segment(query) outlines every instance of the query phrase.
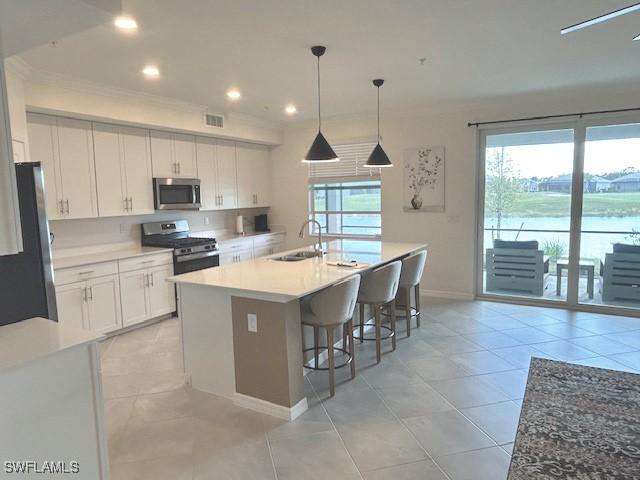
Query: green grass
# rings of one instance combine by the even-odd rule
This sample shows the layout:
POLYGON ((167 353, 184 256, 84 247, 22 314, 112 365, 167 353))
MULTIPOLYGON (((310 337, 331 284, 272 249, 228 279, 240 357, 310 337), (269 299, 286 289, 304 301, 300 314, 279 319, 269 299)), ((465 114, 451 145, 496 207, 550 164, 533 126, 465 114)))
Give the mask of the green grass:
MULTIPOLYGON (((537 192, 535 193, 521 193, 513 206, 507 214, 511 216, 534 217, 559 217, 570 216, 570 194, 550 192, 537 192)), ((640 193, 584 193, 583 216, 631 216, 640 215, 640 193)))

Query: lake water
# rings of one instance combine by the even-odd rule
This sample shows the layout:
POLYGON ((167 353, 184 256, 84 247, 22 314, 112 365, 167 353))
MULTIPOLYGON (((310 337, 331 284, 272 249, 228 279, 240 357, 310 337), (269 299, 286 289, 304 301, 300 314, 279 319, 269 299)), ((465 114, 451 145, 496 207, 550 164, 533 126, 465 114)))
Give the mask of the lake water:
MULTIPOLYGON (((559 240, 565 243, 568 254, 570 217, 510 217, 502 220, 502 228, 510 228, 519 229, 524 222, 523 229, 558 230, 564 231, 568 233, 554 232, 521 232, 517 240, 537 240, 541 247, 545 240, 553 241, 559 240)), ((603 234, 597 233, 593 234, 583 233, 581 243, 581 258, 600 258, 604 261, 604 254, 612 251, 612 243, 633 243, 628 234, 603 234)), ((584 217, 582 223, 582 230, 593 231, 605 231, 630 232, 634 229, 640 232, 640 216, 630 216, 626 217, 584 217)), ((507 240, 514 240, 518 232, 502 232, 501 238, 507 240)), ((485 231, 484 241, 487 247, 492 244, 492 231, 485 231)), ((496 225, 495 219, 487 218, 485 224, 485 229, 496 225)))

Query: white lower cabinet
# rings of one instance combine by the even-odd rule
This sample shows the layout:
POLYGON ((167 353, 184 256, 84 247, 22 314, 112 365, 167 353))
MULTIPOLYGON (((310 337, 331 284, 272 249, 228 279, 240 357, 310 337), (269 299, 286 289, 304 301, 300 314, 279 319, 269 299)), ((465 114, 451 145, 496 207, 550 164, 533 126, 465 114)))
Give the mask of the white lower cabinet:
POLYGON ((132 272, 120 273, 121 298, 122 310, 123 326, 127 326, 142 322, 148 319, 147 285, 148 275, 146 270, 141 270, 132 272))
POLYGON ((120 328, 121 324, 120 289, 118 277, 114 275, 110 276, 87 280, 88 294, 86 303, 88 308, 89 329, 93 331, 102 332, 108 332, 120 328))
POLYGON ((162 253, 115 261, 56 270, 56 295, 59 321, 67 325, 103 333, 107 333, 157 317, 175 312, 176 307, 174 286, 166 280, 174 274, 171 254, 162 253), (144 264, 144 268, 130 269, 144 264))
POLYGON ((225 241, 221 241, 219 245, 221 250, 220 259, 220 265, 225 265, 242 262, 251 259, 274 254, 284 250, 285 244, 285 233, 279 232, 277 233, 267 234, 225 241))
POLYGON ((171 313, 176 310, 176 301, 174 284, 166 280, 173 275, 173 265, 165 265, 158 267, 150 268, 149 271, 150 286, 148 286, 149 298, 149 308, 150 318, 171 313))
POLYGON ((79 282, 66 285, 56 286, 56 299, 59 322, 70 327, 85 329, 89 329, 88 312, 85 301, 86 289, 86 282, 79 282))
POLYGON ((112 331, 121 327, 120 290, 118 275, 111 275, 55 287, 59 322, 62 324, 103 333, 112 331))

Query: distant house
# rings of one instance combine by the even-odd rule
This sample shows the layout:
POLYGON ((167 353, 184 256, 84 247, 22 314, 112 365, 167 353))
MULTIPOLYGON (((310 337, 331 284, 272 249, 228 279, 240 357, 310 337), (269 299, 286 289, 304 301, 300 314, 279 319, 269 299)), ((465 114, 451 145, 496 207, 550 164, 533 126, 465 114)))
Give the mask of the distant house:
POLYGON ((544 181, 539 184, 539 189, 543 191, 556 192, 566 193, 570 193, 572 185, 572 174, 566 174, 555 177, 549 179, 544 181))
POLYGON ((521 179, 521 184, 524 191, 525 192, 529 193, 534 192, 538 192, 539 190, 539 182, 531 179, 523 179, 522 181, 521 179))
MULTIPOLYGON (((573 177, 571 174, 565 174, 545 180, 538 185, 539 190, 544 191, 566 193, 571 193, 573 177)), ((604 192, 612 189, 612 182, 604 178, 595 176, 584 179, 583 187, 583 191, 587 193, 604 192)))
POLYGON ((635 173, 629 174, 612 180, 613 189, 617 192, 640 192, 640 171, 635 173))
POLYGON ((612 189, 612 182, 609 180, 602 177, 594 176, 584 180, 584 192, 593 193, 607 192, 612 189))

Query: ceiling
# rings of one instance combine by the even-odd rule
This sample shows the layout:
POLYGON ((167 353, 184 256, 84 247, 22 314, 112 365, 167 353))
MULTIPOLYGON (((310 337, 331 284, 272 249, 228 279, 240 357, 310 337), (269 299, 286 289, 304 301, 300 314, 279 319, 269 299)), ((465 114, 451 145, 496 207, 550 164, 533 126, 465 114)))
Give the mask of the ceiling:
POLYGON ((140 28, 136 35, 122 35, 109 23, 21 54, 32 67, 122 88, 156 94, 208 106, 214 111, 243 113, 275 120, 285 120, 284 105, 292 101, 299 109, 296 119, 316 116, 315 61, 308 48, 316 43, 328 46, 322 61, 323 116, 375 111, 375 89, 370 82, 375 77, 387 79, 381 91, 384 108, 399 110, 423 108, 434 104, 470 102, 488 98, 571 88, 587 88, 604 84, 630 84, 640 80, 640 42, 630 41, 640 30, 640 11, 561 37, 560 28, 630 4, 631 0, 203 0, 123 0, 123 11, 137 18, 140 28), (146 80, 140 72, 145 63, 155 63, 162 70, 160 79, 146 80), (241 89, 242 99, 232 104, 224 94, 231 86, 241 89))

